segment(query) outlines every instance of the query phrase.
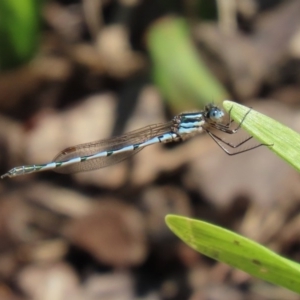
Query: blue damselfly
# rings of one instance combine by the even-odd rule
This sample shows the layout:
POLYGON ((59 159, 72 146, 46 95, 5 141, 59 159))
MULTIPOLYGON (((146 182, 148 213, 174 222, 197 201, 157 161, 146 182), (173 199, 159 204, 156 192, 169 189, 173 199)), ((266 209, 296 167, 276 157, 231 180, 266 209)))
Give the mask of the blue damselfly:
POLYGON ((251 109, 246 113, 242 120, 235 129, 230 129, 232 121, 229 114, 228 122, 224 121, 225 115, 224 111, 213 104, 208 104, 202 112, 183 113, 175 117, 169 122, 161 124, 150 125, 145 127, 125 134, 120 136, 98 141, 82 144, 75 146, 69 147, 60 152, 50 163, 20 166, 14 168, 1 176, 1 178, 17 176, 30 173, 51 170, 64 174, 93 170, 109 166, 119 162, 135 154, 147 146, 158 143, 166 143, 182 141, 202 132, 207 132, 214 141, 229 155, 236 155, 256 148, 264 144, 258 144, 241 150, 239 147, 243 145, 250 140, 252 136, 247 137, 247 138, 235 145, 225 141, 215 133, 219 131, 228 134, 235 134, 240 128, 243 122, 251 109))

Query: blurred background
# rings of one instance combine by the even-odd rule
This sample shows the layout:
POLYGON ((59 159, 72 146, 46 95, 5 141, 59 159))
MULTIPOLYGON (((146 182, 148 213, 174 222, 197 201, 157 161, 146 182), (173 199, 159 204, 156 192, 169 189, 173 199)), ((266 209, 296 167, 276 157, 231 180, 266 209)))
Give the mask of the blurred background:
MULTIPOLYGON (((167 121, 180 112, 202 110, 205 104, 212 102, 222 105, 223 100, 230 99, 253 108, 300 132, 300 0, 188 1, 86 0, 0 0, 0 166, 1 174, 18 165, 49 162, 64 148, 121 134, 148 125, 167 121)), ((259 280, 196 253, 171 233, 164 223, 166 214, 177 214, 209 221, 249 237, 296 261, 300 261, 300 187, 298 173, 265 147, 232 157, 228 156, 205 133, 183 143, 147 147, 137 155, 121 163, 96 171, 67 175, 47 171, 0 181, 0 300, 58 300, 63 299, 108 300, 261 299, 300 299, 297 295, 259 280)))

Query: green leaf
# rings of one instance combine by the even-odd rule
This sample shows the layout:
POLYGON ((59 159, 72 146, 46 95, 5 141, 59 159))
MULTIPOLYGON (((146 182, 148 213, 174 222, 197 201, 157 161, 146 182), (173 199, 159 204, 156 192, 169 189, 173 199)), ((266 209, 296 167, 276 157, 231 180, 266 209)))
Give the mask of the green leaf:
POLYGON ((228 264, 234 267, 242 270, 256 277, 289 289, 300 294, 300 265, 286 259, 257 243, 230 231, 208 223, 183 217, 173 215, 169 215, 165 217, 168 226, 178 237, 195 250, 205 255, 217 260, 228 264))
POLYGON ((224 99, 228 95, 225 89, 211 73, 197 51, 191 40, 186 22, 182 18, 167 17, 154 23, 149 29, 146 37, 148 49, 153 63, 153 70, 154 80, 161 90, 173 110, 177 112, 198 107, 202 107, 209 102, 213 101, 217 103, 224 99))
MULTIPOLYGON (((262 143, 272 145, 268 148, 282 158, 297 170, 300 171, 300 135, 296 132, 273 119, 266 116, 252 109, 245 119, 242 125, 243 128, 262 143)), ((224 108, 228 111, 232 106, 231 116, 236 122, 240 122, 244 116, 249 110, 249 108, 231 101, 223 101, 224 108)))
POLYGON ((19 65, 27 62, 35 54, 39 44, 40 30, 41 8, 44 0, 1 0, 0 3, 0 70, 8 69, 19 66, 19 65))

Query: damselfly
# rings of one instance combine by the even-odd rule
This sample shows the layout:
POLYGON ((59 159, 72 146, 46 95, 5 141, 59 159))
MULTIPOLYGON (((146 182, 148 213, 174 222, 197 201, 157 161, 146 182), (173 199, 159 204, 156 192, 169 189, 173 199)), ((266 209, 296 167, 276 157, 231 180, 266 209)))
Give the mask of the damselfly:
POLYGON ((207 132, 214 141, 229 155, 234 155, 248 151, 263 145, 264 144, 258 144, 241 150, 238 148, 253 138, 250 136, 239 143, 235 145, 225 141, 214 132, 219 131, 228 134, 235 134, 240 128, 243 122, 251 109, 246 113, 242 120, 235 129, 229 129, 232 122, 229 111, 228 123, 224 121, 225 115, 224 111, 213 104, 208 104, 203 111, 190 113, 183 113, 175 117, 169 122, 162 124, 154 124, 125 134, 121 136, 89 143, 82 144, 64 149, 50 163, 20 166, 14 168, 1 176, 1 178, 17 176, 30 173, 51 170, 61 173, 73 173, 98 169, 117 163, 135 154, 147 146, 158 143, 165 143, 181 141, 202 132, 207 132), (231 150, 230 152, 226 147, 227 145, 231 150))

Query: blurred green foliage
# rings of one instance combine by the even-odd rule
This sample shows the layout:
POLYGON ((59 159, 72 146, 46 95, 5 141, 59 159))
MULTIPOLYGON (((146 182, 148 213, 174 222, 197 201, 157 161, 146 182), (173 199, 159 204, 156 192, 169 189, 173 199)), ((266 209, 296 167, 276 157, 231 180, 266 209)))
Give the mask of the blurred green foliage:
POLYGON ((187 24, 183 18, 167 17, 158 21, 151 26, 146 37, 148 49, 153 63, 153 74, 155 83, 158 85, 174 113, 189 109, 199 109, 209 102, 214 102, 219 103, 228 97, 227 91, 217 79, 210 71, 193 44, 189 32, 187 24))
POLYGON ((1 0, 0 3, 0 71, 17 67, 29 61, 35 54, 39 44, 41 21, 41 11, 44 0, 1 0))

